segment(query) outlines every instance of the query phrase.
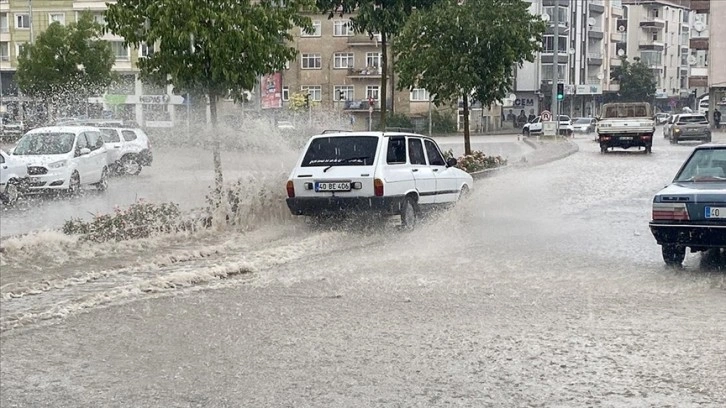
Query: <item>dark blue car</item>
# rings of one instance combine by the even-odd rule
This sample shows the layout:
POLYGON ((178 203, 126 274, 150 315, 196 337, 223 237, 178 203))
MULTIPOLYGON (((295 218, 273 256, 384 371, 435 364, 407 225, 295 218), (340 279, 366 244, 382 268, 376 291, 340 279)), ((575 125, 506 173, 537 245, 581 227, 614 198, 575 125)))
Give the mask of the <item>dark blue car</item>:
POLYGON ((656 194, 653 201, 652 221, 650 223, 650 228, 658 244, 662 246, 662 255, 666 264, 677 266, 683 262, 687 247, 693 252, 705 251, 715 248, 726 249, 726 144, 714 144, 697 146, 679 171, 671 184, 656 194))

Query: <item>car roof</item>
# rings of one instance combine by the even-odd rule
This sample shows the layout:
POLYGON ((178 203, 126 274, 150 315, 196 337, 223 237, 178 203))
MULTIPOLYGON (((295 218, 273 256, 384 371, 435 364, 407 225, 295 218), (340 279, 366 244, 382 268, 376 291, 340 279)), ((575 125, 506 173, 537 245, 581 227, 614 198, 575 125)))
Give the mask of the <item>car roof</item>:
POLYGON ((686 117, 690 117, 697 116, 702 117, 706 116, 704 114, 696 113, 683 113, 676 116, 682 117, 680 116, 686 117))
POLYGON ((49 126, 37 128, 30 131, 27 133, 46 133, 50 132, 63 133, 78 133, 86 131, 98 131, 98 127, 86 126, 60 125, 62 126, 49 126))
POLYGON ((320 134, 313 136, 314 138, 323 137, 339 137, 362 136, 386 137, 397 136, 411 136, 428 138, 428 136, 423 135, 414 133, 404 132, 361 131, 360 132, 346 131, 340 132, 335 132, 320 134))
POLYGON ((713 149, 726 149, 726 142, 722 142, 718 141, 716 142, 711 142, 703 144, 696 146, 694 150, 713 149))

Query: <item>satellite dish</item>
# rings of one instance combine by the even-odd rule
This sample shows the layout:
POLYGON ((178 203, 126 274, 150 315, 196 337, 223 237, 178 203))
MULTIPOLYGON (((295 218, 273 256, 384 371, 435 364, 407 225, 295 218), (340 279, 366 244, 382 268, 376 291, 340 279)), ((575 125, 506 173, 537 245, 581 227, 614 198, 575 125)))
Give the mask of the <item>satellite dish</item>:
POLYGON ((574 55, 576 53, 576 49, 574 48, 570 48, 569 50, 569 54, 574 55))
POLYGON ((591 17, 589 18, 588 19, 588 25, 592 27, 593 26, 594 26, 596 22, 595 18, 591 17))
POLYGON ((693 25, 693 27, 696 31, 700 33, 700 32, 704 31, 705 27, 704 23, 701 21, 696 21, 693 25))
POLYGON ((626 29, 625 25, 622 25, 618 26, 618 31, 621 32, 625 32, 626 30, 626 29))
POLYGON ((547 13, 543 13, 541 17, 543 21, 547 22, 550 21, 550 17, 547 13))
POLYGON ((618 56, 624 56, 626 52, 625 51, 625 50, 621 48, 622 49, 618 49, 617 52, 618 56))
POLYGON ((604 74, 602 73, 598 73, 597 77, 600 81, 601 80, 604 78, 604 74))
POLYGON ((694 55, 690 55, 689 57, 688 55, 687 61, 689 65, 695 65, 697 63, 697 59, 694 55))

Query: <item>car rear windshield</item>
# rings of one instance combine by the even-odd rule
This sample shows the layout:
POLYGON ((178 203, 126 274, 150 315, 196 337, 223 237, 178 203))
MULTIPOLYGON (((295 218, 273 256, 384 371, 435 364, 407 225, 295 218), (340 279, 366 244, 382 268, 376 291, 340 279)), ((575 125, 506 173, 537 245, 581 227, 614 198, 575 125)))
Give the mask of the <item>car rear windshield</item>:
POLYGON ((377 149, 379 138, 374 136, 340 136, 336 137, 323 137, 315 138, 311 143, 303 159, 302 164, 303 167, 327 166, 333 165, 338 166, 368 166, 373 165, 374 160, 377 149))
POLYGON ((721 181, 726 180, 726 148, 718 148, 716 149, 697 149, 689 159, 681 172, 677 176, 675 181, 680 182, 698 182, 721 181))
POLYGON ((592 120, 588 118, 580 118, 575 121, 576 124, 591 124, 592 122, 592 120))
POLYGON ((14 155, 47 155, 68 153, 72 150, 75 138, 75 134, 71 133, 28 133, 21 138, 13 152, 14 155))
POLYGON ((646 104, 616 104, 612 105, 605 105, 603 118, 622 118, 645 117, 650 117, 649 112, 649 106, 646 104))
POLYGON ((705 116, 701 115, 696 115, 698 116, 685 116, 679 117, 678 122, 678 124, 708 124, 708 122, 705 116))

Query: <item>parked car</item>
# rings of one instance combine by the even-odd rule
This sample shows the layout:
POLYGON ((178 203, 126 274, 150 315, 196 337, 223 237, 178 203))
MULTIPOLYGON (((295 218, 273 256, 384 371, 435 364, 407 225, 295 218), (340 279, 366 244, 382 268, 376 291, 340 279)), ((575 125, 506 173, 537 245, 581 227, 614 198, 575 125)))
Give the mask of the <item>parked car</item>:
POLYGON ((663 112, 660 112, 656 114, 654 118, 656 125, 661 125, 665 124, 671 115, 667 113, 663 112))
POLYGON ((665 123, 663 127, 663 132, 664 138, 669 139, 672 135, 672 128, 674 124, 678 119, 679 114, 674 114, 669 116, 665 123))
POLYGON ((13 150, 12 155, 27 164, 29 177, 28 185, 29 193, 56 192, 66 191, 72 194, 78 193, 83 185, 92 185, 102 191, 107 188, 108 171, 107 160, 107 151, 100 130, 94 127, 74 126, 52 126, 32 130, 24 135, 13 150))
MULTIPOLYGON (((539 134, 544 134, 544 123, 541 118, 541 116, 538 116, 530 122, 524 124, 522 132, 524 136, 527 136, 539 134)), ((571 136, 574 134, 574 128, 571 121, 569 116, 563 115, 559 115, 559 125, 558 123, 559 131, 558 135, 571 136)))
POLYGON ((16 201, 27 186, 28 176, 28 170, 27 166, 24 162, 0 149, 0 201, 7 205, 12 204, 16 201))
POLYGON ((104 127, 99 127, 101 132, 108 152, 108 165, 112 172, 119 174, 136 175, 141 172, 143 166, 150 166, 153 161, 153 156, 148 135, 142 130, 138 128, 104 127))
POLYGON ((693 252, 704 251, 714 248, 726 249, 726 144, 718 144, 712 143, 696 147, 679 171, 671 184, 656 194, 653 201, 650 229, 657 242, 662 248, 662 256, 667 265, 679 265, 683 262, 687 247, 693 252))
POLYGON ((575 133, 579 133, 588 134, 593 133, 596 129, 597 122, 595 118, 577 118, 572 122, 573 129, 575 133))
POLYGON ((307 143, 287 183, 287 205, 293 215, 314 216, 362 211, 381 216, 400 215, 403 228, 413 229, 421 210, 455 203, 473 188, 472 176, 456 167, 456 159, 446 160, 436 142, 432 139, 418 134, 395 132, 339 132, 313 136, 307 143))
POLYGON ((672 144, 676 144, 681 141, 688 141, 697 140, 705 143, 712 141, 711 129, 710 131, 709 123, 705 115, 692 113, 690 114, 680 114, 670 128, 670 141, 672 144))

